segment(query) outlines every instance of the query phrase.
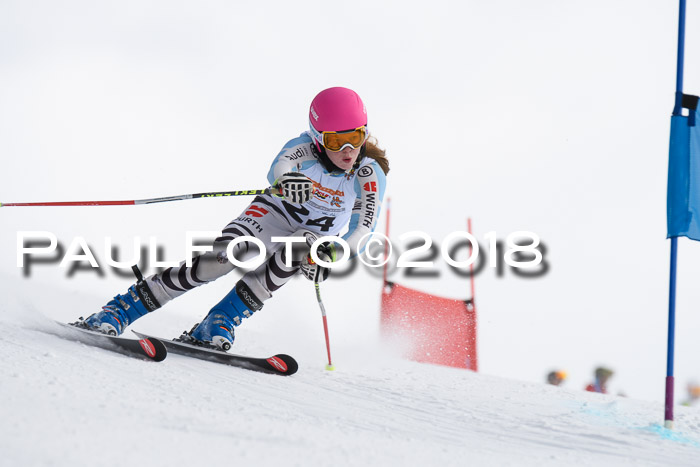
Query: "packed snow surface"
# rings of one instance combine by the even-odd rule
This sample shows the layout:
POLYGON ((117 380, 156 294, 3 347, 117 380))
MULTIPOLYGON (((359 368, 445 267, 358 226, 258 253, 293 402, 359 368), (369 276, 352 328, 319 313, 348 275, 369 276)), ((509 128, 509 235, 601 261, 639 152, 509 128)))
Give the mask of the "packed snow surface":
MULTIPOLYGON (((263 356, 289 351, 301 363, 299 373, 289 377, 268 375, 171 354, 161 363, 143 361, 69 340, 70 332, 52 321, 69 313, 37 309, 29 303, 12 302, 0 315, 0 395, 3 407, 0 428, 0 466, 147 465, 156 466, 220 464, 268 466, 411 465, 421 466, 472 465, 521 466, 564 465, 660 465, 694 466, 700 458, 700 409, 677 407, 675 431, 662 428, 663 404, 505 379, 457 369, 414 363, 395 357, 390 350, 358 338, 356 346, 344 344, 333 349, 336 372, 325 371, 325 348, 321 332, 316 340, 304 337, 283 349, 277 330, 239 329, 235 352, 263 356)), ((168 319, 134 323, 134 328, 154 333, 168 319)))

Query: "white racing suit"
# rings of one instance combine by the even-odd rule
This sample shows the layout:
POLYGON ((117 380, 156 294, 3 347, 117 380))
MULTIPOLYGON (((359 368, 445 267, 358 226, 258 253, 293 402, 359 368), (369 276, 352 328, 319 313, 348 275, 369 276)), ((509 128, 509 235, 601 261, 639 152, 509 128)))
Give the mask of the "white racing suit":
MULTIPOLYGON (((267 258, 259 267, 246 273, 235 286, 238 294, 251 311, 257 311, 270 296, 299 271, 299 265, 310 249, 306 243, 292 249, 291 267, 286 265, 285 243, 271 241, 271 237, 305 237, 304 232, 311 232, 317 237, 338 235, 347 224, 349 231, 342 237, 350 246, 352 256, 359 253, 361 238, 373 230, 377 221, 386 183, 385 174, 376 161, 361 155, 350 172, 329 172, 321 162, 311 137, 307 131, 287 143, 272 163, 268 176, 271 185, 284 173, 298 171, 314 181, 315 191, 311 200, 301 206, 271 195, 257 196, 241 215, 228 224, 213 244, 213 250, 194 258, 190 267, 184 263, 147 278, 146 282, 157 301, 158 307, 194 288, 214 280, 232 271, 235 267, 228 259, 226 252, 229 242, 238 237, 245 236, 256 237, 266 246, 267 258)), ((249 241, 243 241, 232 249, 234 257, 240 261, 259 253, 258 247, 249 241)))

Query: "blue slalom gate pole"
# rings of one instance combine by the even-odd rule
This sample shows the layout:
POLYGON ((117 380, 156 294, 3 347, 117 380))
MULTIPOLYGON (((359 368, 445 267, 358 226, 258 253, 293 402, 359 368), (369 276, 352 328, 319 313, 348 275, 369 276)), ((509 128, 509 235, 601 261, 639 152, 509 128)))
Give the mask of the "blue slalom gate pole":
MULTIPOLYGON (((672 236, 671 241, 669 286, 669 309, 667 355, 667 371, 665 385, 665 419, 664 426, 669 429, 673 428, 674 413, 673 409, 674 401, 674 362, 675 328, 676 283, 677 261, 677 236, 672 236)), ((675 116, 682 115, 684 48, 685 30, 686 0, 679 0, 679 15, 678 38, 676 94, 673 115, 675 116)))
POLYGON ((667 354, 667 369, 665 385, 665 411, 664 426, 669 429, 673 428, 674 413, 673 409, 674 399, 674 356, 675 334, 675 310, 676 288, 677 250, 677 243, 678 237, 671 237, 671 243, 669 289, 669 308, 668 331, 667 354))

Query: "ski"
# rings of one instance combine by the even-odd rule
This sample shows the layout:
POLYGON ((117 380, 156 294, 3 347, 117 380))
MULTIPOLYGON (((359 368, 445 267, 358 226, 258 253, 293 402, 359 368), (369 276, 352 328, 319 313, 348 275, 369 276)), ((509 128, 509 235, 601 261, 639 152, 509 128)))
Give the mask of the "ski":
POLYGON ((291 375, 297 372, 298 368, 298 362, 292 357, 285 354, 278 354, 268 358, 259 358, 230 354, 223 351, 210 349, 172 340, 157 338, 138 332, 132 331, 139 337, 143 339, 157 339, 163 342, 166 348, 172 353, 215 362, 249 370, 266 373, 287 376, 291 375))
POLYGON ((159 362, 165 359, 167 355, 167 349, 163 342, 155 338, 150 337, 137 339, 130 339, 122 337, 114 336, 82 328, 73 324, 60 322, 56 322, 72 331, 70 337, 62 334, 56 334, 61 337, 75 340, 79 342, 105 349, 129 356, 159 362))

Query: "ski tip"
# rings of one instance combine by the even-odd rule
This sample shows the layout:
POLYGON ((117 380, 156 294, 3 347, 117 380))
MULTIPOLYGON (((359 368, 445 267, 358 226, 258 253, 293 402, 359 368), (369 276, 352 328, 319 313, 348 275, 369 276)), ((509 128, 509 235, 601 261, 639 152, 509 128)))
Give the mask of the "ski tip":
POLYGON ((298 368, 298 364, 296 360, 292 357, 288 355, 284 354, 278 354, 266 360, 271 366, 275 369, 277 374, 288 376, 293 374, 297 372, 298 368))
POLYGON ((167 349, 163 342, 155 338, 150 337, 146 338, 143 338, 138 341, 144 351, 144 353, 147 357, 156 362, 163 361, 167 356, 167 349))
POLYGON ((141 345, 146 356, 152 360, 158 362, 162 361, 166 358, 168 353, 167 348, 164 342, 158 338, 146 335, 133 330, 130 331, 137 336, 139 344, 141 345))

